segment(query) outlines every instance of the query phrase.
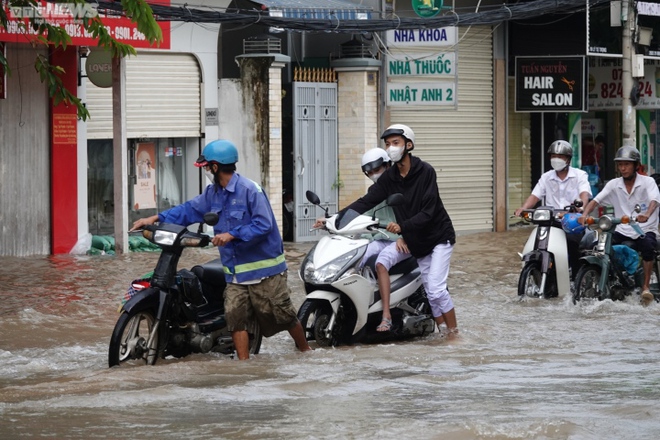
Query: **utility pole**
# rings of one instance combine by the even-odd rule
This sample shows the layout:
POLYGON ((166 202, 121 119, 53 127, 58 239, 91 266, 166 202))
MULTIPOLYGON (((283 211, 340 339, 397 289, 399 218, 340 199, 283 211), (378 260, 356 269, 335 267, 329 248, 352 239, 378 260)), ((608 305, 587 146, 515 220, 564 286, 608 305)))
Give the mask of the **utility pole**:
POLYGON ((636 108, 632 105, 631 94, 634 85, 634 81, 632 73, 632 64, 635 59, 635 48, 633 42, 633 36, 636 31, 637 21, 634 0, 623 0, 621 13, 622 17, 622 113, 622 145, 627 145, 636 147, 636 108))

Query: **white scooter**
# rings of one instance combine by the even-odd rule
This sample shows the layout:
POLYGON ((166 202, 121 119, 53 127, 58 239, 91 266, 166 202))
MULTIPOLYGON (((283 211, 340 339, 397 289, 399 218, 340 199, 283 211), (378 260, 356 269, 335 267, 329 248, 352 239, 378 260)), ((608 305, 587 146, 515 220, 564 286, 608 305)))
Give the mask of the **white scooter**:
POLYGON ((542 206, 535 209, 524 210, 522 214, 523 219, 536 225, 530 234, 520 256, 522 261, 522 269, 518 284, 518 294, 521 299, 525 296, 532 297, 551 298, 563 295, 570 294, 570 280, 569 261, 566 235, 559 218, 559 214, 575 213, 577 208, 582 206, 581 201, 576 200, 574 204, 561 210, 552 207, 542 206))
MULTIPOLYGON (((376 328, 382 319, 382 303, 377 284, 374 255, 360 269, 360 263, 371 240, 361 237, 365 234, 379 235, 386 225, 380 225, 377 218, 359 214, 352 210, 329 216, 325 207, 326 222, 324 228, 330 234, 322 237, 301 263, 299 275, 305 285, 307 296, 297 313, 309 341, 314 340, 320 346, 332 346, 362 342, 370 342, 427 335, 434 331, 435 324, 421 279, 421 274, 415 258, 411 257, 397 264, 390 270, 391 284, 390 306, 393 324, 390 331, 377 333, 376 328)), ((402 194, 394 194, 387 199, 387 205, 394 206, 404 203, 402 194)), ((313 192, 307 191, 307 200, 320 207, 320 199, 313 192)))

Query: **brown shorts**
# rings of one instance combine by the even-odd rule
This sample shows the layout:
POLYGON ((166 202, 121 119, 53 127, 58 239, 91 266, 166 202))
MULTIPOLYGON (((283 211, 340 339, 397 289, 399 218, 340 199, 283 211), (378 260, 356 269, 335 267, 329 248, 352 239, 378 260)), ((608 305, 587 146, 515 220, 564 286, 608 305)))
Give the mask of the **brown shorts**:
POLYGON ((290 298, 290 290, 287 284, 287 272, 263 279, 260 283, 246 285, 229 283, 226 288, 225 295, 225 314, 229 331, 247 330, 253 332, 255 323, 259 325, 263 336, 269 337, 279 332, 293 328, 297 321, 297 314, 290 298))

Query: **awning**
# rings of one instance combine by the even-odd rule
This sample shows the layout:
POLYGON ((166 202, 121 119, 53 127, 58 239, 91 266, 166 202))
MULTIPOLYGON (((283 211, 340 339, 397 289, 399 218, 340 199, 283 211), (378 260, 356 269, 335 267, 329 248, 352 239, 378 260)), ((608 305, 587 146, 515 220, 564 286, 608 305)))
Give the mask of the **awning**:
POLYGON ((262 4, 267 7, 270 16, 303 19, 349 20, 367 20, 371 18, 371 8, 355 4, 347 0, 252 0, 256 3, 262 4))

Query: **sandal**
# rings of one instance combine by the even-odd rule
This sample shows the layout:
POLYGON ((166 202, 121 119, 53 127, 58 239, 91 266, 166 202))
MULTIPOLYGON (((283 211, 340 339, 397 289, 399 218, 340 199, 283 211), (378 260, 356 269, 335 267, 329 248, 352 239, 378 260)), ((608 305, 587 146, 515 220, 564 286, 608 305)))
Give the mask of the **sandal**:
POLYGON ((641 293, 640 303, 645 307, 651 304, 654 300, 655 299, 653 294, 647 289, 641 293))
POLYGON ((392 326, 392 320, 390 319, 384 318, 379 325, 376 330, 378 332, 383 332, 390 331, 392 326))

